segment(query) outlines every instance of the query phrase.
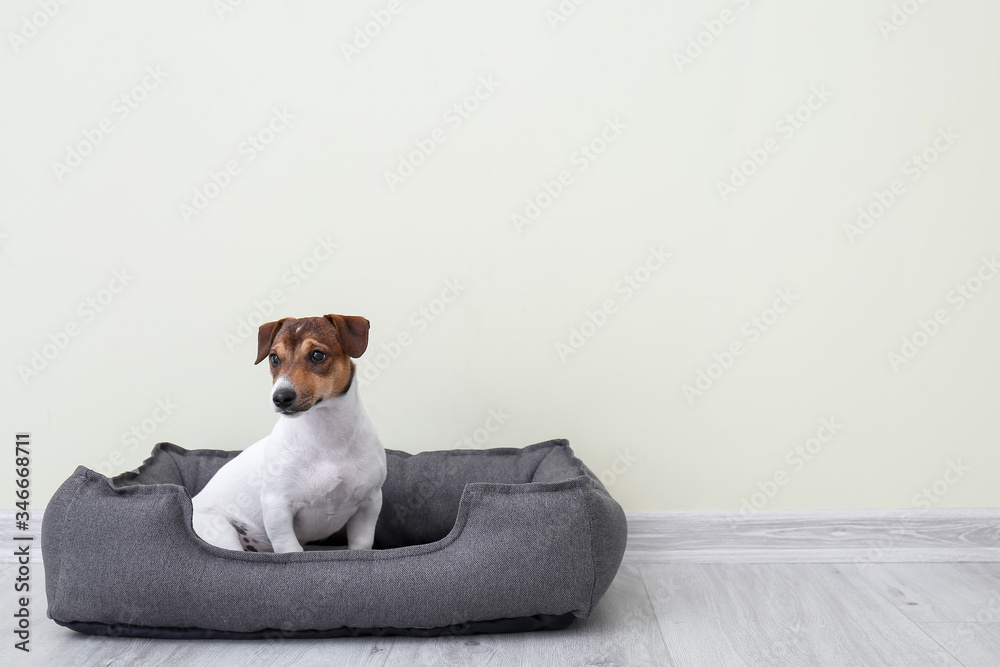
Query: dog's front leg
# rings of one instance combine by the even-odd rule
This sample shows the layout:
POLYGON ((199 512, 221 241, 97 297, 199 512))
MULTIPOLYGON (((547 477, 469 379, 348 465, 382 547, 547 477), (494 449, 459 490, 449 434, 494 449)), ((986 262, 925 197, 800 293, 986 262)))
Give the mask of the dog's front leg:
POLYGON ((294 532, 293 515, 290 500, 280 495, 272 493, 263 495, 261 499, 264 528, 273 549, 274 553, 293 552, 299 552, 304 551, 294 532))
POLYGON ((361 504, 357 511, 348 521, 346 526, 347 530, 348 546, 350 550, 361 550, 372 549, 376 524, 381 510, 382 502, 382 494, 381 489, 377 489, 361 504))

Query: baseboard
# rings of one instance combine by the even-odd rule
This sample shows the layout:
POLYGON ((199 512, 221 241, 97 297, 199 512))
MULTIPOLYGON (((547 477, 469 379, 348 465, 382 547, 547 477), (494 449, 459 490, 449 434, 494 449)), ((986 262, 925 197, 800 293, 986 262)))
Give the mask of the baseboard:
MULTIPOLYGON (((870 563, 889 562, 1000 562, 1000 509, 929 509, 922 510, 794 511, 761 511, 751 515, 722 511, 684 511, 628 512, 629 534, 624 563, 795 563, 840 562, 870 563)), ((13 545, 13 536, 32 537, 32 562, 41 563, 40 534, 43 512, 31 511, 28 531, 15 529, 15 510, 0 510, 0 538, 4 545, 13 545)), ((0 564, 10 565, 16 562, 13 548, 5 548, 0 553, 0 564)))
POLYGON ((625 563, 801 563, 834 562, 876 563, 885 562, 1000 562, 1000 509, 929 509, 922 510, 796 511, 761 511, 753 514, 737 512, 699 511, 628 512, 629 533, 625 563))

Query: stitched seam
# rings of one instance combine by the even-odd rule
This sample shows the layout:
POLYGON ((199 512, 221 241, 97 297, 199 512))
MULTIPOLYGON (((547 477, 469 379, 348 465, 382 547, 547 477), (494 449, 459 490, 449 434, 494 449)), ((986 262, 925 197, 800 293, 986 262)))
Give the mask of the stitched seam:
MULTIPOLYGON (((60 525, 59 530, 60 537, 58 544, 58 549, 60 553, 58 560, 58 572, 56 578, 55 587, 53 598, 57 611, 62 606, 59 597, 59 591, 64 589, 62 585, 66 570, 65 543, 64 537, 66 530, 66 525, 69 520, 70 512, 79 495, 86 481, 85 473, 78 482, 71 498, 66 505, 60 525)), ((46 518, 43 515, 43 524, 46 518)), ((51 616, 51 609, 48 614, 51 616)))
POLYGON ((177 472, 178 476, 181 480, 182 486, 186 488, 187 484, 180 466, 178 465, 176 456, 172 455, 169 458, 177 472))
POLYGON ((537 475, 538 471, 545 461, 552 456, 554 452, 559 451, 565 451, 564 448, 558 446, 554 444, 552 444, 549 449, 549 450, 539 461, 534 468, 529 478, 529 479, 533 481, 537 475))
POLYGON ((580 492, 583 497, 585 508, 585 513, 587 518, 590 561, 592 570, 592 582, 589 602, 587 612, 588 617, 592 612, 594 607, 594 601, 597 579, 597 572, 593 534, 593 525, 591 507, 591 499, 581 487, 580 492))
POLYGON ((434 456, 444 457, 457 456, 503 456, 520 455, 527 451, 549 447, 561 446, 559 440, 550 440, 526 446, 522 448, 504 447, 500 448, 480 449, 431 450, 413 454, 397 450, 386 449, 387 456, 396 456, 402 458, 421 456, 427 457, 434 456))

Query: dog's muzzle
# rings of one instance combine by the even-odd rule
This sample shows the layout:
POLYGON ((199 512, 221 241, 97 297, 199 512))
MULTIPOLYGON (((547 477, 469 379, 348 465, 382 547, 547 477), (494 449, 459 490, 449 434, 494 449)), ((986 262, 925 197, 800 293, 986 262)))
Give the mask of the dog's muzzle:
MULTIPOLYGON (((287 417, 294 418, 300 416, 309 410, 323 399, 307 404, 298 404, 301 398, 298 394, 295 389, 289 386, 284 386, 276 389, 272 395, 272 401, 277 412, 282 415, 287 417)), ((309 401, 308 396, 301 400, 309 401)))
POLYGON ((272 400, 277 409, 284 412, 288 412, 291 407, 297 399, 297 394, 295 390, 286 386, 275 391, 272 396, 272 400))

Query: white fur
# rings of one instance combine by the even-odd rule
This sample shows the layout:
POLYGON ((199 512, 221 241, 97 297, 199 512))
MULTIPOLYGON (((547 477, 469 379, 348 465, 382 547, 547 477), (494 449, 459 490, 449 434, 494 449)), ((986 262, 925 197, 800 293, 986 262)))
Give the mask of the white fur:
MULTIPOLYGON (((325 538, 346 525, 349 549, 371 549, 375 526, 382 504, 381 488, 386 474, 385 452, 372 423, 360 402, 356 375, 345 395, 324 400, 294 418, 281 416, 270 435, 251 446, 221 468, 193 499, 193 526, 196 533, 207 542, 223 548, 243 550, 240 536, 233 524, 243 526, 246 538, 259 551, 289 552, 303 550, 302 543, 325 538)), ((283 376, 273 385, 290 384, 283 376)))

